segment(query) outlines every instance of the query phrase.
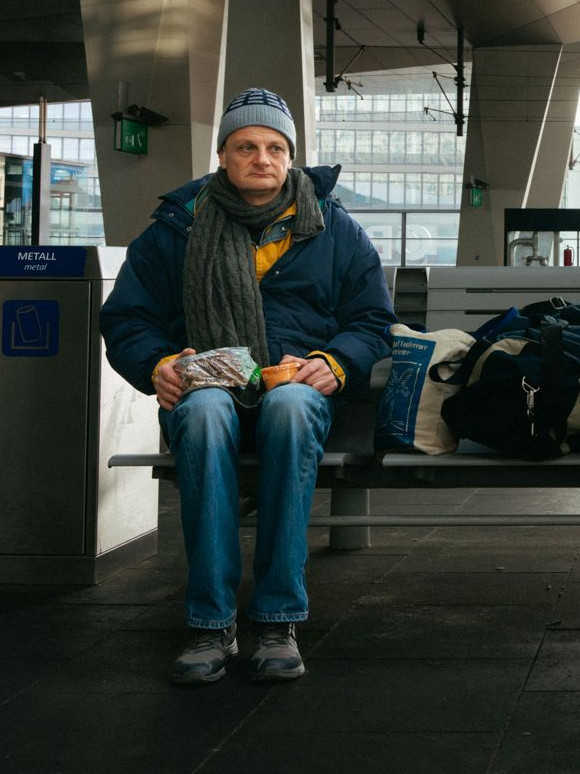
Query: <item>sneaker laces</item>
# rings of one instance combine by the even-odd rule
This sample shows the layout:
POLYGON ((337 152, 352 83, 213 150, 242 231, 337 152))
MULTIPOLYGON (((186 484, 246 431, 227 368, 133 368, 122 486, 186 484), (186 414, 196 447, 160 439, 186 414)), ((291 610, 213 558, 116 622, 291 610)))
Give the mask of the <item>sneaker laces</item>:
POLYGON ((223 630, 201 630, 192 635, 186 649, 188 651, 202 652, 210 650, 216 647, 216 645, 220 646, 222 642, 223 630))
POLYGON ((293 623, 282 626, 267 626, 261 627, 257 630, 256 635, 261 647, 273 647, 286 645, 289 639, 296 642, 293 623))

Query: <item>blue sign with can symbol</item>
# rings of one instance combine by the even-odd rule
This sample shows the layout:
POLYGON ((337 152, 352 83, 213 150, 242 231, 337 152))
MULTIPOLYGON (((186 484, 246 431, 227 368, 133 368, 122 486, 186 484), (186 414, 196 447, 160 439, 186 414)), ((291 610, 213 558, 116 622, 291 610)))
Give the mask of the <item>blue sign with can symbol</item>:
POLYGON ((56 300, 9 300, 4 302, 2 309, 2 352, 5 357, 52 357, 58 354, 59 338, 59 306, 56 300))

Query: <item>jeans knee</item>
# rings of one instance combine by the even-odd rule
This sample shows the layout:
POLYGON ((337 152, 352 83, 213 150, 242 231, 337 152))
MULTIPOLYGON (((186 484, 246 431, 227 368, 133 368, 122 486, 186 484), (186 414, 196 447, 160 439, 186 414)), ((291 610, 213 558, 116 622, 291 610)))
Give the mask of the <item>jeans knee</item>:
POLYGON ((238 430, 238 420, 233 400, 227 391, 217 388, 205 388, 187 393, 171 411, 162 411, 161 422, 166 435, 171 445, 178 443, 186 437, 190 439, 202 439, 208 443, 216 442, 221 443, 232 435, 237 436, 238 430))
POLYGON ((330 400, 308 385, 298 384, 287 384, 276 388, 265 395, 260 416, 260 425, 267 427, 270 432, 284 433, 289 430, 307 434, 325 432, 330 425, 332 417, 332 410, 330 400))

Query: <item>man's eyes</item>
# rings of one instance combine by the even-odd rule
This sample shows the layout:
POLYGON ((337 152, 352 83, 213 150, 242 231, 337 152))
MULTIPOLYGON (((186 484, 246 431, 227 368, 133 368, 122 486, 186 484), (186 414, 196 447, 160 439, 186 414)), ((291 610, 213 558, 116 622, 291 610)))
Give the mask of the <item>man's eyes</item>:
MULTIPOLYGON (((257 150, 257 146, 247 145, 239 146, 239 150, 244 153, 251 153, 257 150)), ((279 154, 284 152, 283 146, 274 145, 267 148, 267 152, 279 154)))

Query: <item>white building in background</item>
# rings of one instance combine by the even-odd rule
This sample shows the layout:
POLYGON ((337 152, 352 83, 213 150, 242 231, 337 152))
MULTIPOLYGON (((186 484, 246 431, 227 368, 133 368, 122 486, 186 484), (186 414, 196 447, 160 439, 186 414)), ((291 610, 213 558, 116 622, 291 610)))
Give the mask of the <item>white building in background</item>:
MULTIPOLYGON (((350 76, 356 92, 342 82, 334 93, 327 94, 321 81, 317 87, 316 106, 318 162, 342 165, 337 192, 343 203, 371 236, 385 264, 400 265, 454 265, 456 258, 466 138, 458 136, 452 112, 456 99, 452 68, 444 66, 437 75, 420 69, 350 76)), ((463 109, 467 113, 467 97, 463 109)))
MULTIPOLYGON (((316 100, 318 160, 322 164, 341 163, 342 169, 337 194, 373 239, 385 263, 399 264, 403 255, 406 264, 455 263, 464 149, 464 140, 456 136, 452 117, 444 112, 450 109, 432 74, 422 70, 360 75, 360 96, 342 83, 334 94, 326 94, 321 83, 316 100)), ((47 141, 51 148, 51 243, 56 244, 105 244, 90 101, 47 104, 47 141)), ((0 243, 23 244, 30 242, 32 162, 33 147, 38 138, 38 105, 0 108, 0 243)))
MULTIPOLYGON (((465 138, 457 135, 452 109, 455 99, 452 67, 442 67, 436 77, 424 69, 350 76, 352 89, 343 81, 334 93, 327 93, 321 80, 317 85, 316 106, 318 164, 340 164, 342 169, 336 194, 371 237, 386 265, 455 265, 463 181, 465 138)), ((87 101, 48 104, 47 109, 47 141, 51 148, 51 244, 96 245, 105 243, 92 119, 91 103, 87 101)), ((32 158, 34 144, 38 141, 39 105, 0 108, 0 244, 29 244, 31 224, 32 158)), ((580 162, 571 163, 563 207, 580 208, 580 162)), ((580 157, 580 127, 572 153, 572 162, 580 157)), ((463 112, 468 115, 468 89, 463 112)))

